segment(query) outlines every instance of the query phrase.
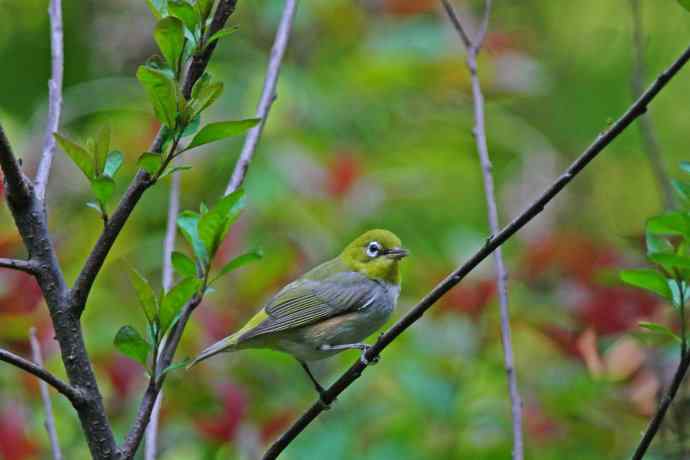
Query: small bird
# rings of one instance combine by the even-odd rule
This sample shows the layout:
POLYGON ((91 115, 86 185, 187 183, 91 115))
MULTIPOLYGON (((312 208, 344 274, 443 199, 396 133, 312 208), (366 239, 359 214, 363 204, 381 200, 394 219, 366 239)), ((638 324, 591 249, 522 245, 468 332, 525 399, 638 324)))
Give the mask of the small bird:
POLYGON ((189 364, 188 368, 216 354, 251 348, 268 348, 288 353, 297 359, 322 397, 324 389, 314 377, 307 363, 329 357, 344 350, 357 349, 362 351, 361 359, 366 363, 364 353, 371 346, 361 342, 384 325, 395 307, 400 291, 399 261, 408 255, 408 251, 401 247, 401 240, 389 230, 375 229, 366 232, 354 240, 335 258, 323 263, 281 289, 240 330, 208 347, 189 364))

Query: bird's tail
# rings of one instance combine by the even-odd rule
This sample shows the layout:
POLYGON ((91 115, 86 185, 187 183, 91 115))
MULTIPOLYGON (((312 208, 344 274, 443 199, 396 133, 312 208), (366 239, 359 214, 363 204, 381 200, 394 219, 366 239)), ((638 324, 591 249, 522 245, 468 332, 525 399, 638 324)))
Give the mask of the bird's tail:
POLYGON ((193 359, 186 367, 187 370, 200 362, 217 354, 224 352, 233 352, 237 347, 239 337, 242 331, 241 331, 217 342, 208 347, 193 359))

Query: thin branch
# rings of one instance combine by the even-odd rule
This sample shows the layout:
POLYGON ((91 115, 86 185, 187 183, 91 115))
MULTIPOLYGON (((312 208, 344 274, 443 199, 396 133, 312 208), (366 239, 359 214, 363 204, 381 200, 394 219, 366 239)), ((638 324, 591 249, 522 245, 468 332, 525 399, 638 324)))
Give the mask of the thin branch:
POLYGON ((686 353, 682 358, 675 373, 670 386, 662 399, 641 440, 632 457, 632 460, 642 460, 646 452, 661 426, 665 416, 690 366, 690 353, 686 353))
POLYGON ((446 12, 454 27, 458 33, 466 49, 469 50, 473 48, 473 44, 456 14, 454 10, 450 4, 447 0, 440 0, 446 12))
POLYGON ((284 54, 288 43, 297 6, 297 0, 286 0, 271 52, 263 88, 259 103, 257 107, 256 117, 261 119, 258 125, 251 129, 246 136, 241 153, 225 192, 226 196, 237 190, 244 180, 252 158, 264 128, 271 107, 276 98, 276 86, 284 54))
MULTIPOLYGON (((478 37, 471 47, 467 48, 467 65, 471 75, 471 83, 473 99, 474 119, 473 133, 482 170, 490 230, 495 235, 500 229, 493 176, 486 135, 485 120, 485 105, 478 74, 477 56, 482 46, 486 31, 490 13, 491 1, 486 0, 485 5, 484 16, 478 37)), ((496 270, 497 286, 499 297, 500 323, 504 361, 507 377, 511 408, 513 439, 512 460, 522 460, 524 456, 522 420, 522 399, 518 388, 511 334, 508 294, 508 275, 500 246, 493 253, 496 270)), ((458 31, 460 38, 464 43, 461 24, 452 7, 446 0, 442 0, 448 15, 458 31)))
POLYGON ((63 32, 61 0, 51 0, 49 10, 51 29, 51 57, 52 63, 51 78, 49 82, 49 100, 48 117, 44 140, 42 157, 39 164, 35 180, 35 186, 36 196, 40 201, 44 201, 50 171, 55 149, 55 140, 52 134, 58 131, 62 101, 63 71, 64 66, 63 49, 63 32))
MULTIPOLYGON (((165 293, 171 288, 173 280, 172 253, 175 247, 176 227, 176 222, 179 210, 180 190, 180 177, 179 173, 174 173, 172 179, 169 195, 168 213, 166 227, 166 231, 163 250, 162 277, 162 285, 165 293)), ((160 410, 163 396, 163 391, 161 390, 158 395, 153 407, 149 423, 146 430, 144 460, 155 460, 157 451, 157 440, 160 410)))
MULTIPOLYGON (((654 126, 650 114, 646 114, 638 119, 638 124, 645 152, 647 156, 659 190, 662 196, 663 204, 666 209, 672 209, 674 204, 674 194, 668 174, 662 160, 662 152, 656 137, 654 126)), ((632 97, 637 98, 642 94, 644 77, 646 73, 644 46, 644 32, 640 4, 642 0, 630 0, 633 20, 634 68, 631 83, 632 97)))
MULTIPOLYGON (((646 111, 648 105, 690 59, 690 46, 673 63, 670 67, 660 74, 654 82, 643 94, 615 123, 598 135, 596 139, 569 168, 546 189, 539 198, 509 224, 498 233, 491 236, 483 247, 476 252, 471 258, 437 285, 414 307, 383 334, 375 344, 364 354, 369 363, 374 361, 385 348, 407 329, 423 316, 430 307, 471 272, 475 267, 489 256, 500 246, 539 214, 550 201, 584 168, 634 121, 646 111)), ((357 360, 340 378, 325 391, 321 399, 313 405, 272 445, 263 458, 274 459, 317 417, 323 412, 325 405, 330 404, 359 377, 367 366, 361 360, 357 360)))
POLYGON ((37 265, 31 260, 22 260, 6 258, 0 258, 0 268, 7 268, 22 271, 31 274, 35 274, 37 270, 37 265))
POLYGON ((60 393, 67 397, 74 405, 81 403, 83 399, 82 393, 67 383, 61 380, 48 371, 38 365, 7 350, 0 348, 0 361, 4 361, 13 365, 37 377, 53 387, 60 393))
MULTIPOLYGON (((63 459, 58 440, 56 426, 54 417, 47 383, 43 380, 39 380, 39 385, 45 413, 45 421, 44 425, 48 434, 52 453, 54 460, 61 460, 63 459)), ((36 332, 35 328, 31 328, 29 335, 32 352, 32 357, 37 366, 43 368, 43 361, 40 346, 36 336, 36 332)))
MULTIPOLYGON (((76 280, 71 293, 71 304, 73 309, 78 316, 82 314, 91 288, 109 252, 125 224, 144 192, 156 182, 145 171, 139 171, 133 180, 112 214, 102 233, 94 246, 76 280)), ((183 89, 183 95, 188 98, 194 84, 202 75, 210 59, 217 42, 215 41, 208 46, 202 54, 193 57, 192 62, 187 71, 182 85, 183 89)), ((217 7, 208 32, 209 36, 221 29, 235 9, 237 0, 221 0, 217 7)), ((155 152, 161 152, 164 142, 163 130, 160 129, 148 151, 155 152)))

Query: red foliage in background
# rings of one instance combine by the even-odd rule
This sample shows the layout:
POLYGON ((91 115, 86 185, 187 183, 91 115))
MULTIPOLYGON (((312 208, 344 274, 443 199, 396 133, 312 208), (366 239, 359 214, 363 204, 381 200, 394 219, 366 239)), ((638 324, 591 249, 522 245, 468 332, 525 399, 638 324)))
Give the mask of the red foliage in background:
POLYGON ((26 460, 35 458, 38 451, 38 446, 36 442, 28 437, 24 429, 27 423, 19 407, 15 403, 10 403, 3 408, 0 412, 0 446, 0 458, 7 460, 26 460))
POLYGON ((246 412, 248 402, 245 394, 238 386, 231 384, 224 384, 218 389, 223 401, 222 413, 218 415, 197 417, 194 421, 196 428, 204 438, 220 443, 226 442, 233 439, 237 431, 237 429, 246 412))
POLYGON ((115 391, 115 396, 117 400, 124 401, 136 387, 137 380, 142 377, 142 367, 134 361, 119 354, 114 354, 112 359, 108 361, 105 367, 106 372, 115 391))
MULTIPOLYGON (((33 312, 42 299, 42 295, 40 288, 35 280, 31 275, 15 270, 3 270, 0 280, 0 313, 21 314, 27 314, 33 312)), ((18 236, 13 235, 0 235, 0 257, 14 257, 20 244, 18 236)))
POLYGON ((341 153, 335 155, 328 168, 327 185, 327 190, 330 195, 336 197, 341 198, 348 193, 357 179, 361 176, 362 170, 360 163, 354 156, 345 153, 341 153))
POLYGON ((441 305, 441 310, 446 311, 453 311, 467 314, 475 318, 481 315, 487 305, 496 296, 496 282, 492 279, 484 279, 482 280, 470 281, 462 283, 450 291, 441 305))

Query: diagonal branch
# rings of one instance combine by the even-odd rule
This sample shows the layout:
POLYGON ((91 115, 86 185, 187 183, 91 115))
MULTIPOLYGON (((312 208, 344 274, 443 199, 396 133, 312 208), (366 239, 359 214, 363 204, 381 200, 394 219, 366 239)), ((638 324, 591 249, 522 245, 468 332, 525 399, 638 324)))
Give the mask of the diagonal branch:
MULTIPOLYGON (((486 0, 485 5, 484 16, 478 37, 467 50, 467 66, 471 76, 474 116, 474 124, 473 133, 482 170, 490 230, 494 235, 500 230, 492 169, 488 148, 485 125, 485 105, 478 74, 477 56, 482 46, 486 33, 492 1, 486 0)), ((522 460, 524 456, 522 420, 522 399, 519 392, 515 368, 511 334, 508 294, 508 274, 502 254, 502 250, 499 246, 494 253, 494 260, 496 269, 497 287, 499 297, 500 325, 505 369, 507 374, 508 386, 511 405, 513 440, 512 459, 517 460, 522 460)), ((447 0, 442 0, 444 7, 456 28, 464 44, 465 40, 460 20, 447 0)))
POLYGON ((0 268, 7 268, 22 271, 31 274, 35 274, 37 271, 37 265, 34 261, 30 260, 22 260, 6 258, 0 258, 0 268))
MULTIPOLYGON (((664 207, 669 210, 674 207, 674 194, 668 174, 662 160, 661 150, 657 139, 650 114, 646 114, 639 119, 638 124, 645 152, 647 156, 659 190, 662 195, 664 207)), ((632 96, 637 99, 642 93, 644 77, 646 70, 644 54, 644 33, 640 6, 641 0, 630 0, 631 4, 633 24, 634 66, 631 82, 632 96)))
POLYGON ((276 86, 279 75, 283 57, 288 43, 297 6, 297 0, 286 0, 280 23, 278 27, 272 48, 263 88, 259 103, 257 107, 256 117, 261 119, 258 125, 251 129, 246 136, 240 156, 236 164, 231 178, 224 194, 228 195, 238 189, 245 177, 255 150, 265 125, 271 107, 276 98, 276 86))
POLYGON ((13 365, 33 375, 54 387, 59 392, 65 396, 71 401, 73 405, 77 405, 82 402, 83 396, 81 392, 67 383, 61 380, 42 367, 26 359, 7 350, 0 348, 0 361, 4 361, 13 365))
MULTIPOLYGON (((136 205, 146 190, 156 182, 144 170, 138 172, 112 214, 100 236, 94 246, 76 280, 71 293, 71 306, 77 315, 82 315, 91 288, 109 252, 136 205)), ((217 41, 213 41, 202 54, 195 56, 185 75, 182 85, 183 89, 183 95, 188 98, 195 82, 200 78, 207 66, 217 41)), ((237 0, 221 0, 216 9, 208 35, 210 36, 222 28, 230 15, 234 12, 237 0)), ((163 129, 160 129, 148 151, 155 152, 160 152, 164 143, 163 129)))
POLYGON ((56 144, 53 134, 58 131, 62 101, 63 71, 64 66, 63 49, 63 33, 61 0, 51 0, 49 10, 51 29, 51 44, 52 74, 49 83, 49 102, 48 117, 44 140, 42 157, 39 164, 35 180, 35 186, 36 196, 40 201, 44 201, 47 185, 56 144))
POLYGON ((0 167, 4 174, 4 179, 7 186, 7 198, 9 202, 15 206, 20 206, 28 202, 31 198, 30 184, 21 171, 21 165, 14 155, 8 140, 1 125, 0 126, 0 167))
MULTIPOLYGON (((561 190, 634 121, 646 112, 648 105, 675 75, 680 71, 690 58, 690 45, 672 64, 669 68, 662 72, 648 89, 627 110, 615 123, 598 135, 595 141, 572 163, 570 167, 547 188, 537 200, 498 233, 491 236, 483 247, 476 252, 467 262, 451 273, 437 285, 413 308, 382 335, 379 340, 363 355, 368 362, 373 362, 385 348, 407 329, 420 319, 431 306, 469 274, 476 266, 488 257, 500 246, 539 214, 544 208, 561 190)), ((316 418, 324 411, 324 407, 331 403, 361 375, 367 365, 358 360, 333 384, 325 391, 320 400, 310 407, 269 449, 264 456, 264 460, 274 459, 316 418)))
MULTIPOLYGON (((45 414, 45 420, 44 425, 48 434, 52 452, 53 460, 62 460, 62 455, 59 444, 57 435, 57 431, 47 384, 44 380, 39 380, 39 384, 41 396, 43 402, 45 414)), ((31 328, 30 333, 30 341, 32 352, 32 357, 37 366, 43 368, 43 361, 40 346, 36 336, 36 332, 35 328, 31 328)))

